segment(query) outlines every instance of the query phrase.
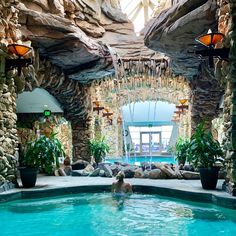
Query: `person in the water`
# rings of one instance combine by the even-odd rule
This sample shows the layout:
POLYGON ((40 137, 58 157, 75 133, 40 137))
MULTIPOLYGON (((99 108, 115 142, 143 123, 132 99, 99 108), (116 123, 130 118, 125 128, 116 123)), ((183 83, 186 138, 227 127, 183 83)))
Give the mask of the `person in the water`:
POLYGON ((132 194, 132 185, 128 183, 125 183, 124 180, 125 175, 124 174, 121 170, 116 176, 117 181, 112 183, 112 189, 111 189, 113 196, 123 196, 127 195, 132 194))

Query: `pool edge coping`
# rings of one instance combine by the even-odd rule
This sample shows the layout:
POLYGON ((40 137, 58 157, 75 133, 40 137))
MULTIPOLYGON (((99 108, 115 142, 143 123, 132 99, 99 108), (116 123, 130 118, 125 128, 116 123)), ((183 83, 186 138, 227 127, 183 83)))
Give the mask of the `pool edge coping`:
MULTIPOLYGON (((236 210, 236 198, 231 196, 230 195, 226 197, 217 195, 218 194, 204 192, 188 191, 180 189, 148 185, 134 184, 133 189, 135 193, 152 194, 156 194, 154 195, 160 196, 171 197, 169 198, 184 200, 192 202, 209 203, 218 206, 231 209, 236 210)), ((87 193, 110 192, 111 184, 102 184, 100 185, 85 185, 62 187, 53 187, 45 189, 17 189, 17 191, 8 193, 6 192, 0 194, 0 204, 16 200, 25 199, 30 199, 48 197, 60 196, 72 194, 87 193)))

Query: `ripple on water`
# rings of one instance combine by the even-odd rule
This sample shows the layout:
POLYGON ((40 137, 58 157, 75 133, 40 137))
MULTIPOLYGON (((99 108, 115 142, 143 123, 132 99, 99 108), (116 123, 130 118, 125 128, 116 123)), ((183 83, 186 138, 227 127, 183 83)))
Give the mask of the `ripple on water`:
POLYGON ((130 198, 125 199, 122 204, 115 199, 113 199, 109 193, 100 193, 96 194, 82 194, 51 198, 44 198, 36 200, 24 200, 12 202, 0 206, 1 222, 0 220, 1 236, 13 236, 17 235, 24 236, 28 235, 32 236, 39 235, 61 235, 65 236, 70 235, 103 236, 131 236, 144 236, 163 235, 169 236, 208 235, 206 236, 231 235, 236 234, 236 217, 235 211, 220 208, 207 204, 190 204, 182 201, 159 197, 152 195, 133 194, 130 198), (10 229, 14 228, 14 232, 10 229))

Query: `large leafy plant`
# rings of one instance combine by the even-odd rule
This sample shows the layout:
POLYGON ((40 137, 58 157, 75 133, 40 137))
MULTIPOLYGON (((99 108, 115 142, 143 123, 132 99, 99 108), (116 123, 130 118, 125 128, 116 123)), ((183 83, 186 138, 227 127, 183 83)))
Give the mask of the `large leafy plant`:
POLYGON ((28 167, 33 167, 42 168, 46 173, 51 174, 52 174, 55 166, 59 168, 59 157, 60 157, 65 155, 63 147, 60 141, 56 137, 56 133, 52 133, 49 137, 42 135, 37 139, 29 143, 28 143, 25 154, 23 162, 23 166, 24 165, 28 167))
POLYGON ((215 164, 218 161, 222 161, 222 157, 223 153, 222 149, 218 141, 214 139, 210 131, 205 128, 205 122, 201 122, 197 127, 190 140, 189 153, 189 161, 194 167, 199 168, 212 168, 215 164))
POLYGON ((189 153, 190 141, 189 139, 183 139, 181 136, 177 141, 175 147, 175 151, 174 153, 179 164, 183 164, 183 166, 188 158, 189 153))
POLYGON ((95 161, 97 164, 103 160, 103 159, 109 151, 110 149, 109 145, 106 143, 105 138, 106 137, 101 137, 103 138, 93 139, 89 140, 89 148, 90 154, 94 157, 95 161))

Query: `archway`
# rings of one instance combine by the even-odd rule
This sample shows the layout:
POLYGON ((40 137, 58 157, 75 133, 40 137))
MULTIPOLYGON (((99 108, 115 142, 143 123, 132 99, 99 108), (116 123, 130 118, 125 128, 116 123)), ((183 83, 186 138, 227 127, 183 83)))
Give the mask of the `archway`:
MULTIPOLYGON (((113 113, 112 120, 112 124, 107 118, 103 117, 102 112, 94 111, 92 115, 93 119, 94 129, 93 136, 106 136, 108 142, 111 147, 111 152, 108 154, 115 157, 123 155, 123 146, 126 141, 123 135, 128 126, 133 124, 134 126, 135 104, 142 102, 147 102, 147 104, 152 101, 155 104, 159 103, 164 104, 172 104, 172 116, 174 112, 175 105, 179 105, 179 100, 183 98, 189 98, 190 93, 190 89, 187 81, 183 77, 173 78, 164 75, 160 77, 144 75, 142 76, 130 76, 126 78, 125 77, 119 81, 106 79, 106 81, 96 84, 92 88, 91 97, 91 101, 99 100, 102 106, 108 108, 113 113), (125 117, 121 108, 127 105, 127 109, 131 117, 131 122, 124 121, 125 117), (123 121, 121 124, 120 120, 121 116, 123 121)), ((180 121, 176 127, 181 135, 185 137, 189 137, 191 132, 190 117, 191 113, 189 109, 185 114, 181 115, 180 121)), ((158 115, 157 113, 151 123, 154 124, 158 124, 157 119, 158 115)), ((163 122, 174 125, 170 117, 169 120, 163 122)), ((145 126, 147 126, 147 119, 145 126)))
POLYGON ((26 91, 18 95, 16 102, 17 116, 17 129, 18 133, 19 143, 23 149, 26 148, 28 142, 30 142, 35 139, 42 134, 48 136, 52 134, 50 133, 55 133, 57 137, 61 142, 67 156, 72 157, 72 135, 71 124, 64 116, 64 112, 62 108, 60 103, 50 94, 45 90, 41 88, 36 88, 32 91, 26 91), (45 109, 51 112, 47 117, 44 114, 45 109))

